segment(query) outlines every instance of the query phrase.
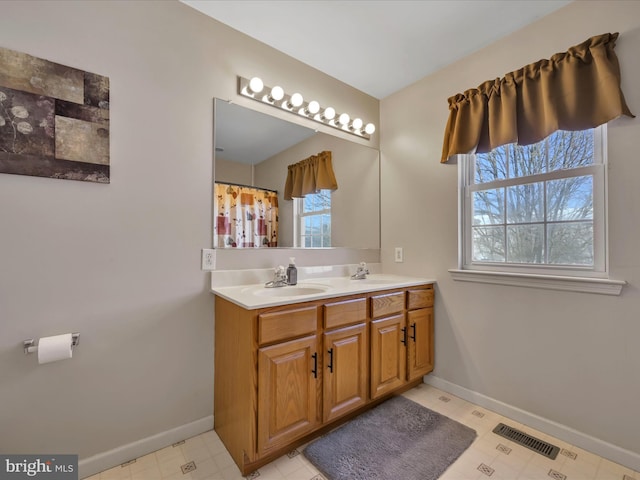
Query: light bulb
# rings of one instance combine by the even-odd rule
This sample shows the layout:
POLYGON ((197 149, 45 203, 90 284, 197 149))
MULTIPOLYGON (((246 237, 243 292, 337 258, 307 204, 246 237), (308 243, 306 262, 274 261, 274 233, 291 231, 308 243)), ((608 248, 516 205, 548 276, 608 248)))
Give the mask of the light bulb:
POLYGON ((302 95, 298 93, 294 93, 290 98, 290 102, 291 106, 296 108, 301 106, 302 105, 304 100, 303 99, 302 95))
POLYGON ((281 101, 284 97, 284 91, 282 87, 278 86, 274 86, 271 90, 270 97, 269 95, 269 100, 272 102, 281 101))
POLYGON ((370 135, 374 133, 376 129, 375 125, 372 123, 368 123, 365 127, 364 129, 365 133, 370 135))
POLYGON ((322 115, 322 119, 325 120, 329 121, 333 119, 335 117, 336 113, 335 109, 331 107, 327 107, 324 111, 322 115))
POLYGON ((314 115, 318 113, 320 109, 320 104, 316 101, 314 100, 308 103, 306 110, 305 108, 305 113, 308 115, 314 115))
POLYGON ((256 94, 261 92, 264 88, 264 84, 262 80, 258 77, 253 77, 249 82, 249 89, 252 93, 256 94))
POLYGON ((343 126, 348 124, 350 119, 349 115, 346 113, 344 113, 340 115, 338 119, 338 123, 343 126))
POLYGON ((356 130, 361 130, 363 125, 363 121, 359 118, 355 118, 352 123, 351 125, 351 129, 356 130))

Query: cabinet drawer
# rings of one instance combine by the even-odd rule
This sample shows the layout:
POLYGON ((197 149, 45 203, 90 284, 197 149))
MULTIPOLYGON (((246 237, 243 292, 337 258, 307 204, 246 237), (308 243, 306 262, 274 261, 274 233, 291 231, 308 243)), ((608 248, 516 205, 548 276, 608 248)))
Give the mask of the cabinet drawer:
POLYGON ((418 289, 413 289, 408 291, 408 305, 407 307, 409 310, 433 306, 434 300, 434 291, 432 286, 427 287, 422 287, 418 289))
POLYGON ((371 312, 372 318, 375 318, 403 311, 405 303, 405 296, 404 292, 395 292, 386 294, 371 296, 371 312))
POLYGON ((366 306, 366 298, 360 298, 333 303, 324 305, 324 328, 327 329, 360 322, 366 320, 367 315, 366 306))
POLYGON ((294 338, 303 335, 316 332, 317 328, 317 306, 310 306, 296 309, 260 314, 258 318, 259 330, 258 341, 260 345, 277 341, 294 338))

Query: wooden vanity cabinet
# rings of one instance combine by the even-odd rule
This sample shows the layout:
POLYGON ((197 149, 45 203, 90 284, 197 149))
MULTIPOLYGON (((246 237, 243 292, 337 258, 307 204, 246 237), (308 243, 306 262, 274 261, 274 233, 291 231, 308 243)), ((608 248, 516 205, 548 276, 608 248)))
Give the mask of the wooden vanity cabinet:
POLYGON ((353 295, 281 306, 247 310, 219 296, 215 296, 215 342, 214 427, 244 476, 316 435, 380 402, 386 396, 418 384, 421 376, 433 369, 433 285, 353 295))
POLYGON ((371 373, 370 377, 371 389, 371 397, 375 399, 395 390, 406 383, 406 330, 405 307, 405 291, 375 295, 371 297, 371 373))
POLYGON ((433 370, 434 347, 433 342, 433 306, 434 296, 433 285, 426 285, 402 291, 371 295, 371 398, 377 398, 397 389, 406 383, 420 378, 433 370))
POLYGON ((369 347, 367 321, 367 298, 363 297, 328 304, 324 306, 324 338, 323 387, 323 422, 328 422, 366 404, 368 400, 369 354, 369 347))
POLYGON ((411 289, 407 291, 407 330, 408 368, 407 372, 409 381, 422 377, 434 369, 434 340, 433 336, 434 328, 433 304, 434 298, 433 286, 429 285, 418 289, 411 289))
POLYGON ((319 396, 320 390, 318 348, 318 306, 315 305, 258 315, 258 344, 263 345, 278 342, 267 346, 261 346, 258 351, 258 455, 263 456, 316 429, 320 422, 320 411, 319 396), (289 339, 300 335, 306 335, 301 338, 289 339))

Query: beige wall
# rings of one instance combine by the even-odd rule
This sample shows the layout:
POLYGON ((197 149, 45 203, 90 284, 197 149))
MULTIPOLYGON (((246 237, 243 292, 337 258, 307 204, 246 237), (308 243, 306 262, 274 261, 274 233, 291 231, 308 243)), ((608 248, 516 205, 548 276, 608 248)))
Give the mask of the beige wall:
POLYGON ((253 171, 254 169, 252 165, 234 161, 230 161, 217 157, 215 161, 215 178, 216 182, 240 183, 246 185, 253 185, 253 171))
POLYGON ((236 93, 236 76, 262 75, 266 84, 280 83, 287 91, 296 90, 378 124, 378 101, 313 69, 220 24, 177 1, 2 1, 0 19, 0 46, 110 77, 111 87, 111 185, 0 174, 0 452, 39 453, 55 452, 78 453, 81 459, 211 416, 213 394, 213 297, 208 290, 210 274, 200 271, 200 249, 211 245, 212 115, 214 96, 243 103, 236 93), (82 339, 71 360, 38 367, 35 357, 23 355, 21 340, 79 330, 82 339))
POLYGON ((637 158, 640 123, 637 119, 622 118, 611 122, 608 130, 609 180, 609 244, 611 277, 629 282, 620 297, 451 281, 448 269, 457 267, 457 166, 439 164, 449 96, 561 51, 592 36, 607 32, 620 32, 617 49, 622 69, 622 85, 631 111, 640 115, 640 2, 588 1, 573 3, 543 19, 381 101, 382 201, 382 259, 385 270, 437 278, 435 376, 447 381, 569 427, 640 455, 638 422, 640 355, 640 295, 637 287, 640 280, 640 188, 640 163, 637 158), (392 263, 394 246, 404 246, 405 264, 392 263), (406 213, 398 215, 399 204, 406 213))

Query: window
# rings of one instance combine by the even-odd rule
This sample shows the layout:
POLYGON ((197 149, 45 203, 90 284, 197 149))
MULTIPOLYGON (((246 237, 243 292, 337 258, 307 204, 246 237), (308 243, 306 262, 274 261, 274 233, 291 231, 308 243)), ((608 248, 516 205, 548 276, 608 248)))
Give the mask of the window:
POLYGON ((593 129, 578 131, 558 131, 536 144, 525 146, 511 144, 499 147, 488 153, 462 156, 460 164, 460 221, 461 269, 581 277, 606 277, 606 183, 605 179, 606 151, 605 145, 606 125, 593 129))
POLYGON ((296 198, 294 209, 297 246, 306 248, 321 247, 331 247, 331 190, 321 190, 317 193, 307 195, 303 198, 296 198))

